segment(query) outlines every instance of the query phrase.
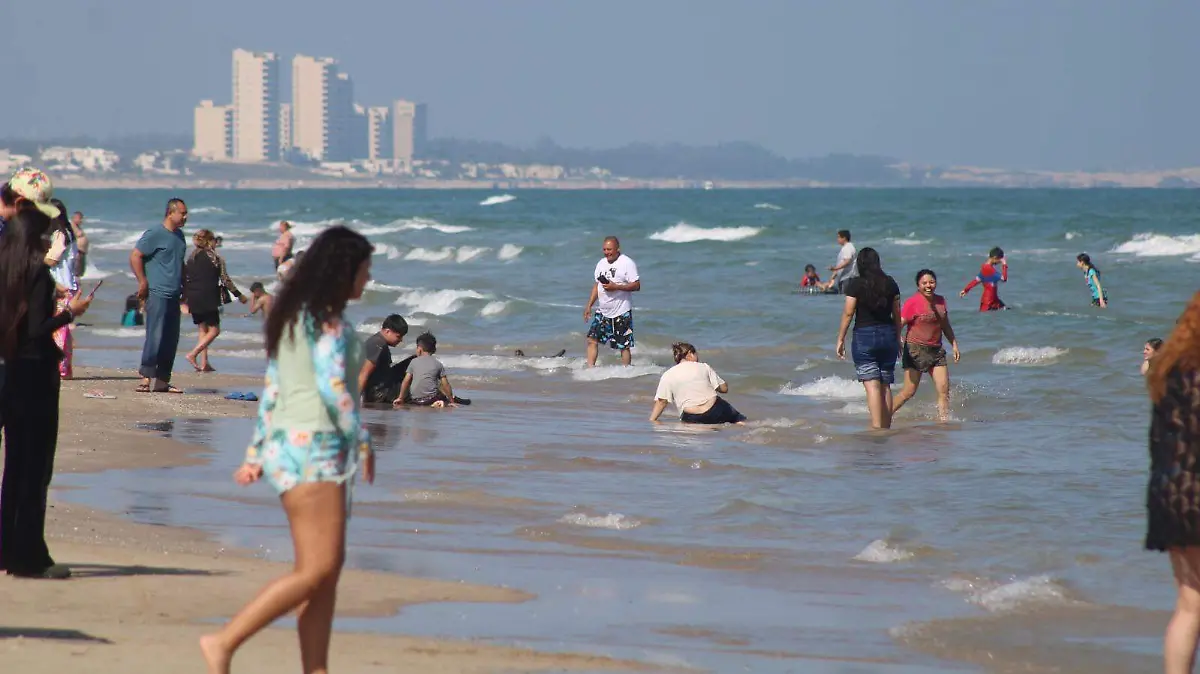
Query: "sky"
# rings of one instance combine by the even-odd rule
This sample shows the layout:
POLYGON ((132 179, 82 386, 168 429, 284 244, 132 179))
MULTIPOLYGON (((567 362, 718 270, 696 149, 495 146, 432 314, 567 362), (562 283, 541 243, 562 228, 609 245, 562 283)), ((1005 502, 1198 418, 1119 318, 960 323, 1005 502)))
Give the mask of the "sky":
POLYGON ((1162 168, 1200 165, 1200 75, 1200 3, 1171 0, 347 0, 332 3, 310 0, 44 0, 8 7, 0 19, 0 53, 5 91, 0 96, 0 138, 43 138, 77 134, 110 137, 148 132, 191 133, 193 108, 200 99, 230 102, 231 51, 238 47, 279 53, 288 72, 294 53, 335 57, 353 78, 357 102, 379 106, 401 97, 429 104, 429 134, 529 145, 544 136, 571 147, 614 147, 630 142, 756 142, 789 158, 837 153, 878 154, 915 162, 1039 169, 1162 168))

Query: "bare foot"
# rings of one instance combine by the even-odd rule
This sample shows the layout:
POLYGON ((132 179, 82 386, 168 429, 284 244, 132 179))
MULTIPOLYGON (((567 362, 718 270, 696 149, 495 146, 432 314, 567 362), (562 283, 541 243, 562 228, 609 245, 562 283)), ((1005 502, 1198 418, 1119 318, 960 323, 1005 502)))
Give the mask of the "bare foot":
POLYGON ((220 642, 219 635, 215 634, 201 636, 199 643, 202 653, 207 665, 208 674, 229 674, 232 655, 220 642))
POLYGON ((211 367, 212 366, 206 363, 203 367, 201 371, 207 373, 209 373, 216 372, 215 368, 211 367))
POLYGON ((197 363, 196 358, 196 354, 190 352, 185 355, 186 360, 190 363, 197 372, 203 372, 203 368, 197 363))

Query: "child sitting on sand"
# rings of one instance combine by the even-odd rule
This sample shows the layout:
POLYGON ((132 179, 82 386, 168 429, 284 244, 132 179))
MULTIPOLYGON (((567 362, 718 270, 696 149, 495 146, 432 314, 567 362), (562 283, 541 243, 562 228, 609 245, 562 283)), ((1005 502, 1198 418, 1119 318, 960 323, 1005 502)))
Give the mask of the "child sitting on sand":
POLYGON ((801 288, 814 287, 820 284, 821 280, 815 269, 814 265, 809 264, 804 267, 804 274, 800 286, 801 288))
POLYGON ((998 283, 1007 282, 1007 262, 1002 249, 996 246, 989 251, 987 260, 981 267, 980 272, 960 293, 960 297, 965 297, 976 285, 983 284, 984 288, 982 293, 979 310, 980 312, 1002 310, 1007 307, 1000 299, 998 295, 998 283), (1000 272, 996 271, 996 265, 1000 265, 1000 272))

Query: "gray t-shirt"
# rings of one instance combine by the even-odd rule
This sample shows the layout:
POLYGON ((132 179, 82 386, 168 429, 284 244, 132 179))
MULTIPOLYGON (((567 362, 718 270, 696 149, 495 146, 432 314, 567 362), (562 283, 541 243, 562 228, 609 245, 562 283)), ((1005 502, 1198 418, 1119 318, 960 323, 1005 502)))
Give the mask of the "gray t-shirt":
POLYGON ((426 354, 413 359, 409 365, 407 373, 413 375, 409 390, 410 399, 419 400, 428 398, 438 393, 440 380, 445 374, 444 365, 432 355, 426 354))
POLYGON ((376 333, 366 340, 364 344, 364 354, 366 361, 373 362, 375 366, 366 383, 368 390, 387 382, 389 370, 392 364, 392 358, 389 346, 381 333, 376 333))
POLYGON ((182 275, 187 246, 181 230, 171 231, 162 225, 145 231, 136 244, 136 249, 143 254, 145 271, 150 293, 159 297, 179 299, 182 288, 182 275))

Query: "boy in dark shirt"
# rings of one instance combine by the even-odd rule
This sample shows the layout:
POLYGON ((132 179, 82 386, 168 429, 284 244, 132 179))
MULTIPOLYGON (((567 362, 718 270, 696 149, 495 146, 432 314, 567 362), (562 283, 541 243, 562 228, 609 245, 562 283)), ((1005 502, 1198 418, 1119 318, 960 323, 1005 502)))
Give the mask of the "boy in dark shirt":
POLYGON ((413 357, 406 358, 398 363, 392 364, 391 348, 400 345, 409 330, 404 317, 394 313, 384 320, 380 330, 365 341, 365 359, 359 375, 358 386, 365 403, 391 403, 399 396, 401 383, 413 357))

